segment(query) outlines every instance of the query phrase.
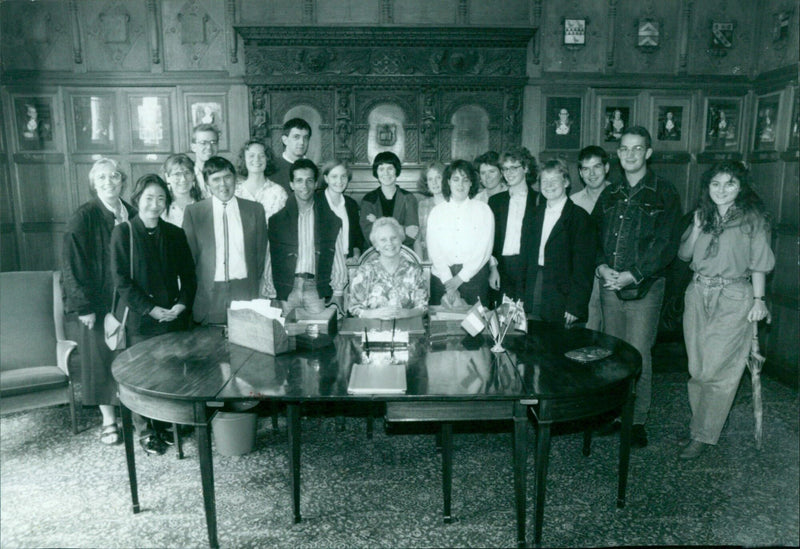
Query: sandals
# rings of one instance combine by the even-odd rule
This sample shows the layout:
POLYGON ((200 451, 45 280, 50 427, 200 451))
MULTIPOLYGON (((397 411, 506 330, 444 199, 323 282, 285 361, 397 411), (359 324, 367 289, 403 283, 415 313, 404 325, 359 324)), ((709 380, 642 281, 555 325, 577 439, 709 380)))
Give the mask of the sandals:
POLYGON ((103 426, 101 431, 100 438, 101 443, 108 445, 115 445, 121 443, 121 438, 119 430, 116 424, 112 424, 103 426))

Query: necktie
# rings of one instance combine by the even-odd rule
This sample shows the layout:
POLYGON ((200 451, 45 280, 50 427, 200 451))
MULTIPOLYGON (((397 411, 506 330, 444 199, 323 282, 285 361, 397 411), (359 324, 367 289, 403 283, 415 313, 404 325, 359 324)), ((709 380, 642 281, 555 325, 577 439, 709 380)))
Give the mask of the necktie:
POLYGON ((227 203, 223 203, 222 223, 223 225, 224 251, 224 276, 225 282, 229 282, 229 233, 227 211, 227 203))

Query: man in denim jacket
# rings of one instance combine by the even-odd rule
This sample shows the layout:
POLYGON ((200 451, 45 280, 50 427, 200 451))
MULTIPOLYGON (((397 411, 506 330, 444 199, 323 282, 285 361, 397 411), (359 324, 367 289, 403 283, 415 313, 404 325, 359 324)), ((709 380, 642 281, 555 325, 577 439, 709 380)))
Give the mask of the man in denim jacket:
POLYGON ((651 349, 655 342, 665 286, 664 271, 676 255, 678 246, 677 227, 681 214, 680 198, 673 186, 646 167, 652 152, 650 134, 644 127, 634 126, 626 130, 621 137, 618 154, 624 175, 615 179, 601 194, 592 215, 598 227, 600 247, 598 253, 596 274, 602 285, 600 298, 606 333, 628 342, 638 350, 642 357, 642 373, 637 383, 631 444, 636 448, 648 445, 644 427, 651 402, 651 349))

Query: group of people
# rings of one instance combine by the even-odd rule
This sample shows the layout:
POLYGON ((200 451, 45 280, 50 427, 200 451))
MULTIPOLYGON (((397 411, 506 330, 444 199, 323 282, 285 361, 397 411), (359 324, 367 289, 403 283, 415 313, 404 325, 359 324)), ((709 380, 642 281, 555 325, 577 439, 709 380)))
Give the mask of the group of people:
MULTIPOLYGON (((425 314, 429 305, 464 309, 479 301, 491 307, 505 295, 522 301, 531 318, 600 330, 630 343, 642 355, 642 373, 637 383, 632 440, 634 447, 647 446, 645 424, 650 405, 651 359, 665 287, 665 270, 678 253, 696 272, 686 294, 685 331, 690 373, 691 438, 680 456, 692 459, 717 441, 744 367, 749 325, 769 316, 764 300, 765 274, 773 268, 768 218, 742 163, 722 162, 707 172, 693 223, 683 231, 680 201, 675 188, 646 165, 652 151, 649 131, 637 126, 622 129, 617 153, 621 171, 609 178, 610 158, 603 148, 591 145, 579 151, 578 170, 584 189, 570 194, 570 167, 559 159, 538 164, 525 148, 426 165, 419 176, 424 200, 397 185, 403 163, 389 150, 375 155, 371 171, 380 185, 357 202, 345 193, 353 174, 346 162, 334 161, 320 169, 306 155, 312 129, 299 118, 286 121, 281 138, 285 152, 274 160, 269 145, 255 139, 244 143, 236 165, 216 154, 220 131, 205 123, 194 128, 191 147, 195 158, 176 153, 165 161, 162 175, 148 174, 135 181, 129 203, 120 198, 127 178, 113 159, 97 160, 88 175, 94 199, 79 208, 66 229, 63 263, 66 310, 79 320, 84 404, 99 405, 103 418, 101 442, 112 445, 121 442, 115 416, 115 385, 109 368, 114 354, 104 344, 102 320, 115 302, 118 319, 128 307, 128 343, 198 324, 224 324, 231 300, 274 298, 286 313, 299 306, 315 313, 332 306, 364 318, 394 318, 425 314), (411 250, 431 267, 430 284, 411 250), (354 276, 348 281, 347 264, 359 264, 354 276), (375 252, 360 262, 360 256, 371 245, 375 252)), ((173 435, 145 418, 135 418, 142 446, 148 453, 163 454, 173 435)), ((604 427, 609 433, 619 424, 612 422, 604 427)))

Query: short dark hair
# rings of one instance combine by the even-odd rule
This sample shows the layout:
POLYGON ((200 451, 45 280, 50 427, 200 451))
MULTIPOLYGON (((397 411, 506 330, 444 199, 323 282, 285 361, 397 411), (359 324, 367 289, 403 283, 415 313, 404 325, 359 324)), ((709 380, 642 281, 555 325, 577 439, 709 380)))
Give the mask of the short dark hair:
POLYGON ((233 164, 225 158, 220 156, 211 156, 205 163, 203 167, 203 177, 205 182, 207 183, 211 175, 226 170, 226 169, 230 171, 232 175, 236 176, 236 170, 233 164))
POLYGON ((470 188, 467 197, 472 198, 477 194, 479 187, 479 177, 472 162, 462 159, 458 159, 452 161, 446 168, 443 175, 442 186, 442 193, 445 198, 449 200, 451 196, 451 192, 449 180, 455 172, 461 172, 465 174, 470 181, 470 188))
POLYGON ((641 126, 632 126, 622 131, 621 135, 620 140, 627 135, 634 135, 639 136, 644 138, 645 142, 646 149, 652 148, 652 140, 651 136, 649 132, 645 127, 641 126))
POLYGON ((377 171, 379 166, 383 164, 390 164, 395 167, 396 175, 399 176, 401 172, 401 162, 397 155, 390 151, 382 151, 375 156, 372 168, 373 175, 377 180, 378 176, 377 171))
POLYGON ((296 161, 290 166, 289 171, 289 182, 293 181, 295 172, 302 169, 310 169, 313 173, 313 177, 316 182, 319 176, 319 170, 315 163, 311 160, 306 158, 301 158, 296 161))
POLYGON ((296 117, 288 120, 283 124, 282 133, 283 136, 288 136, 292 129, 294 128, 308 131, 310 137, 312 133, 312 129, 308 122, 301 118, 296 117))
POLYGON ((237 158, 237 166, 238 174, 245 179, 249 174, 246 166, 245 155, 249 147, 255 145, 259 145, 263 147, 266 156, 266 160, 264 172, 263 171, 264 176, 268 176, 276 172, 276 167, 272 150, 261 139, 250 139, 244 143, 239 152, 237 158))
POLYGON ((203 123, 195 126, 192 131, 192 142, 195 143, 195 135, 200 132, 213 132, 215 135, 218 141, 221 133, 221 132, 217 126, 213 124, 207 123, 203 123))
POLYGON ((500 155, 495 151, 488 151, 476 157, 474 161, 474 165, 475 169, 479 171, 482 164, 485 164, 494 166, 501 170, 502 168, 500 161, 500 155))
POLYGON ((135 184, 132 192, 130 196, 131 202, 136 206, 141 196, 147 188, 153 185, 160 187, 164 192, 166 196, 166 208, 168 210, 172 202, 171 194, 168 185, 161 177, 156 174, 146 174, 138 179, 135 184))
POLYGON ((595 157, 599 158, 604 165, 608 165, 610 160, 609 156, 606 150, 599 146, 595 145, 590 145, 580 150, 578 157, 578 165, 580 166, 583 161, 595 157))

